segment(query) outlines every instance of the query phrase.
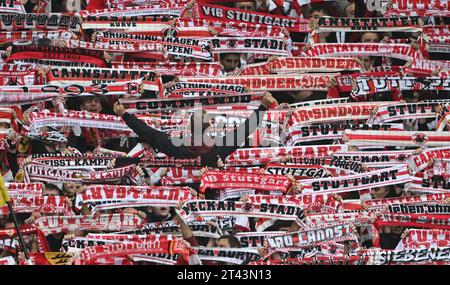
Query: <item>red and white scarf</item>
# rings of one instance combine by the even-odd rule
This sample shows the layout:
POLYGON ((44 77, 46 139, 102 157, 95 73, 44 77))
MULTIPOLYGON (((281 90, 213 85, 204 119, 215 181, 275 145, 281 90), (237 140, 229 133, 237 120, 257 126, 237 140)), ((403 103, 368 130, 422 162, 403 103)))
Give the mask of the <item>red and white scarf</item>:
POLYGON ((10 56, 5 59, 6 62, 11 62, 15 61, 20 62, 34 62, 38 63, 47 61, 52 62, 59 62, 62 64, 66 63, 69 65, 79 64, 96 66, 97 67, 106 67, 105 56, 103 52, 98 50, 92 50, 84 48, 74 48, 54 46, 46 46, 34 44, 30 45, 14 45, 10 56))
POLYGON ((375 221, 373 225, 377 228, 384 226, 398 226, 407 227, 430 228, 448 230, 450 229, 450 222, 447 215, 430 214, 426 215, 420 214, 401 214, 385 213, 379 215, 375 221))
POLYGON ((24 168, 25 174, 25 181, 30 182, 28 181, 55 182, 89 183, 99 183, 103 182, 116 183, 121 181, 125 177, 129 177, 131 181, 137 185, 141 185, 143 182, 143 178, 136 169, 136 165, 131 165, 124 167, 108 170, 94 171, 61 169, 54 167, 50 167, 39 164, 30 163, 24 168))
MULTIPOLYGON (((30 115, 30 133, 39 133, 39 129, 45 126, 60 127, 64 126, 79 127, 92 128, 98 131, 110 131, 105 133, 100 133, 100 138, 107 139, 119 137, 117 136, 131 137, 136 135, 132 132, 121 118, 117 116, 94 113, 90 113, 85 111, 69 111, 65 113, 56 113, 44 111, 45 112, 32 112, 30 115)), ((154 117, 146 116, 139 116, 137 117, 156 129, 160 129, 160 127, 156 127, 155 125, 158 120, 154 117)), ((161 120, 160 122, 162 126, 171 126, 173 127, 180 124, 181 120, 161 120)))
POLYGON ((14 0, 5 0, 0 3, 0 13, 10 13, 25 14, 27 13, 24 6, 22 5, 20 1, 14 0))
POLYGON ((81 18, 77 16, 73 15, 60 14, 56 13, 44 14, 38 14, 28 13, 24 15, 14 14, 0 14, 0 30, 49 30, 61 29, 68 30, 76 32, 80 31, 81 22, 81 18))
POLYGON ((450 38, 447 38, 443 39, 442 37, 439 37, 435 38, 431 38, 430 40, 434 42, 430 42, 428 46, 428 52, 431 53, 450 53, 450 38))
POLYGON ((436 148, 426 149, 422 152, 421 153, 409 158, 407 161, 409 165, 414 173, 419 172, 425 169, 429 165, 429 161, 434 158, 439 159, 446 158, 450 158, 450 147, 439 147, 441 148, 436 148))
POLYGON ((392 7, 387 7, 386 11, 385 16, 389 17, 392 16, 406 16, 410 15, 425 16, 446 17, 450 15, 449 5, 447 1, 424 0, 417 1, 417 0, 412 1, 410 0, 393 0, 392 3, 392 7))
POLYGON ((38 95, 49 93, 57 95, 72 97, 81 96, 104 95, 114 96, 129 95, 140 95, 139 90, 142 85, 142 79, 139 80, 127 81, 119 83, 97 84, 88 85, 89 82, 84 86, 77 84, 73 84, 64 86, 50 85, 52 84, 44 85, 22 86, 5 86, 0 88, 0 95, 4 94, 10 96, 18 95, 26 93, 30 93, 38 95))
POLYGON ((347 150, 347 145, 319 145, 317 146, 306 146, 284 147, 254 148, 246 148, 238 149, 227 157, 225 164, 231 166, 244 166, 265 164, 269 162, 276 162, 280 161, 280 158, 284 156, 294 157, 330 157, 334 152, 347 150))
POLYGON ((443 71, 449 71, 450 69, 450 61, 436 60, 430 60, 417 58, 412 60, 412 66, 409 68, 414 72, 425 73, 430 77, 431 73, 437 69, 441 69, 443 71))
POLYGON ((362 256, 358 255, 354 256, 343 255, 337 256, 332 256, 326 255, 322 256, 318 256, 299 258, 291 258, 279 260, 272 260, 251 262, 249 265, 364 265, 368 264, 369 260, 369 256, 362 256))
POLYGON ((284 140, 286 146, 295 145, 298 143, 333 139, 333 140, 342 138, 345 129, 355 129, 374 130, 378 130, 382 129, 386 131, 402 131, 404 128, 403 124, 343 124, 323 123, 319 125, 310 125, 304 126, 300 125, 296 125, 286 130, 284 140))
POLYGON ((406 190, 415 192, 436 193, 450 193, 450 183, 448 180, 448 175, 445 171, 447 169, 443 169, 444 171, 444 175, 434 175, 430 177, 423 173, 416 173, 416 176, 413 177, 413 181, 410 184, 406 185, 406 190), (443 179, 435 179, 437 176, 443 179))
POLYGON ((280 196, 261 195, 249 195, 249 201, 253 203, 267 203, 284 204, 289 205, 291 204, 301 206, 303 207, 308 216, 312 213, 335 213, 341 210, 343 205, 341 201, 336 200, 332 195, 326 194, 303 195, 284 195, 280 196))
POLYGON ((198 200, 196 201, 189 201, 185 203, 179 213, 183 218, 187 219, 193 216, 201 215, 202 216, 213 216, 232 215, 237 216, 241 215, 251 217, 274 218, 284 220, 293 220, 300 223, 304 220, 305 215, 302 207, 294 205, 273 204, 261 203, 260 204, 229 201, 205 200, 198 200))
POLYGON ((26 43, 31 44, 38 39, 52 39, 50 40, 62 39, 66 40, 75 39, 76 37, 74 33, 70 31, 59 30, 55 31, 50 30, 48 31, 18 31, 0 32, 0 41, 7 43, 22 44, 26 43))
POLYGON ((358 56, 376 56, 391 57, 408 61, 417 58, 422 58, 420 51, 416 50, 409 45, 405 44, 394 44, 396 45, 381 43, 347 43, 343 44, 327 43, 314 44, 314 46, 305 52, 303 52, 304 56, 313 57, 327 57, 358 56))
POLYGON ((289 119, 288 124, 291 126, 297 124, 305 125, 309 124, 340 121, 353 120, 368 119, 370 116, 373 108, 386 102, 365 102, 363 103, 352 103, 340 104, 336 106, 322 105, 323 106, 299 107, 294 111, 289 119))
POLYGON ((447 264, 450 262, 450 247, 438 247, 434 246, 429 248, 421 249, 417 249, 395 250, 378 249, 372 250, 373 256, 371 256, 372 261, 371 264, 376 265, 406 264, 435 264, 435 262, 447 264))
POLYGON ((286 193, 292 182, 290 179, 285 176, 279 175, 273 175, 261 173, 225 172, 221 171, 206 171, 202 177, 200 187, 200 193, 204 193, 208 189, 238 189, 247 188, 265 191, 279 191, 286 193))
POLYGON ((450 130, 450 112, 446 112, 444 111, 439 117, 438 115, 439 121, 438 119, 436 130, 439 131, 443 131, 447 126, 447 130, 450 130))
POLYGON ((44 216, 35 220, 34 224, 46 234, 53 234, 70 231, 79 230, 86 230, 93 231, 97 230, 104 231, 116 231, 133 230, 141 225, 145 221, 137 215, 131 214, 103 214, 96 217, 70 216, 44 216))
POLYGON ((206 83, 186 82, 177 82, 172 86, 164 88, 164 97, 172 98, 195 97, 200 97, 222 95, 234 95, 242 93, 248 93, 245 87, 241 85, 217 84, 206 83))
POLYGON ((424 132, 416 131, 398 131, 398 132, 382 131, 349 130, 344 130, 344 134, 348 139, 348 144, 351 145, 362 146, 360 145, 369 146, 394 146, 417 147, 423 146, 430 147, 440 147, 447 146, 450 139, 450 132, 446 132, 428 131, 424 132))
POLYGON ((219 262, 230 263, 238 265, 243 265, 244 262, 248 262, 260 260, 261 257, 256 249, 250 248, 234 248, 212 247, 193 247, 197 254, 199 259, 203 261, 212 261, 219 262))
POLYGON ((348 103, 348 98, 346 97, 342 98, 332 98, 320 100, 315 100, 302 102, 290 104, 290 108, 295 108, 311 106, 330 105, 337 104, 341 104, 348 103))
POLYGON ((337 224, 339 225, 328 226, 316 228, 312 228, 305 231, 301 231, 285 235, 273 236, 267 238, 270 247, 269 254, 272 254, 273 252, 289 250, 290 247, 299 248, 310 247, 317 246, 330 241, 336 242, 340 242, 352 240, 353 241, 357 240, 356 235, 352 232, 350 224, 337 224))
MULTIPOLYGON (((21 233, 24 237, 26 243, 31 242, 31 235, 36 235, 37 247, 38 252, 47 252, 50 250, 46 237, 42 231, 34 226, 24 225, 19 228, 21 233)), ((16 228, 11 229, 6 229, 0 230, 0 240, 9 240, 14 239, 10 245, 18 245, 18 242, 16 243, 18 237, 18 233, 16 228)), ((17 253, 16 248, 9 248, 9 251, 12 252, 17 253)))
POLYGON ((225 162, 226 165, 231 166, 245 166, 266 164, 270 162, 279 162, 283 156, 296 157, 330 157, 334 152, 343 150, 347 151, 347 145, 318 145, 316 146, 302 146, 258 148, 245 148, 239 149, 229 155, 225 162))
POLYGON ((367 211, 383 210, 386 206, 390 205, 399 204, 419 204, 441 202, 445 200, 446 198, 450 197, 450 194, 428 194, 426 195, 418 195, 407 197, 401 197, 385 198, 369 200, 364 202, 367 207, 367 211))
POLYGON ((428 77, 423 78, 409 77, 386 77, 380 78, 358 77, 356 80, 356 87, 352 91, 352 96, 361 96, 381 92, 393 91, 416 90, 450 90, 450 78, 428 77))
POLYGON ((0 91, 0 107, 6 107, 14 105, 23 105, 32 104, 54 100, 54 99, 58 98, 58 94, 44 93, 27 93, 0 91))
POLYGON ((201 159, 200 157, 193 159, 178 159, 171 157, 143 157, 141 158, 140 159, 140 165, 144 166, 145 167, 170 167, 174 168, 189 167, 198 167, 202 166, 201 159))
MULTIPOLYGON (((151 223, 147 223, 142 225, 137 229, 129 231, 123 231, 115 233, 115 234, 126 235, 143 235, 150 234, 167 233, 171 233, 178 232, 180 228, 178 222, 171 220, 172 221, 167 221, 151 223)), ((109 237, 109 234, 104 235, 109 237)), ((88 234, 89 237, 92 234, 88 234)))
POLYGON ((136 17, 113 17, 104 16, 100 17, 88 17, 81 25, 83 30, 93 29, 96 30, 108 30, 134 32, 144 32, 159 35, 165 30, 172 28, 170 21, 169 23, 170 18, 154 16, 144 17, 146 16, 136 17))
POLYGON ((56 154, 54 155, 33 155, 33 160, 31 161, 35 164, 40 164, 61 169, 84 169, 88 170, 101 169, 106 169, 108 165, 113 159, 113 157, 103 156, 89 156, 67 155, 56 154))
POLYGON ((140 243, 140 242, 130 242, 112 244, 100 246, 88 247, 81 252, 78 258, 75 258, 74 264, 86 265, 100 258, 116 256, 123 256, 135 254, 144 254, 148 253, 155 254, 164 253, 177 254, 181 254, 187 258, 188 254, 187 243, 183 240, 179 240, 175 239, 159 239, 152 241, 140 243))
POLYGON ((306 74, 284 75, 273 75, 251 76, 230 76, 222 77, 204 78, 180 76, 179 81, 196 82, 201 82, 242 85, 246 86, 253 91, 282 91, 305 90, 311 90, 322 91, 327 90, 327 85, 329 82, 336 74, 331 73, 323 74, 317 73, 319 74, 306 74))
MULTIPOLYGON (((11 203, 15 213, 27 213, 38 212, 48 214, 71 214, 72 210, 68 206, 67 202, 64 196, 32 196, 34 197, 11 198, 11 203)), ((4 215, 9 213, 9 208, 6 206, 0 208, 0 214, 4 215)))
POLYGON ((317 227, 323 226, 325 224, 347 223, 351 223, 357 225, 365 225, 370 224, 371 214, 370 216, 369 212, 363 211, 365 212, 355 212, 335 213, 331 213, 309 214, 306 219, 306 223, 308 226, 317 227))
POLYGON ((132 34, 112 32, 100 32, 96 34, 97 41, 113 45, 141 45, 144 47, 147 45, 153 45, 157 46, 157 51, 163 51, 168 55, 172 55, 192 57, 207 60, 212 59, 211 53, 207 50, 209 46, 209 42, 204 39, 199 39, 175 37, 161 37, 148 35, 132 34))
POLYGON ((419 17, 393 17, 385 18, 381 17, 377 18, 338 18, 326 16, 320 18, 318 22, 319 30, 318 28, 318 33, 325 32, 348 31, 352 32, 359 31, 365 31, 388 32, 392 31, 411 32, 415 32, 420 31, 419 17))
MULTIPOLYGON (((376 71, 361 73, 353 73, 337 76, 335 78, 336 86, 330 87, 328 91, 327 98, 339 98, 343 95, 341 93, 352 92, 353 88, 354 88, 353 84, 356 79, 363 76, 366 77, 377 77, 396 76, 400 76, 399 71, 394 70, 390 70, 386 71, 382 70, 383 71, 376 71)), ((361 96, 356 97, 354 96, 351 98, 355 101, 358 100, 365 99, 365 97, 361 96)), ((352 93, 349 94, 352 95, 352 93)))
POLYGON ((335 173, 327 168, 323 166, 319 165, 310 165, 288 164, 282 164, 272 163, 267 165, 265 169, 266 173, 274 175, 286 175, 288 174, 293 176, 296 180, 311 178, 320 178, 333 177, 335 173))
MULTIPOLYGON (((180 225, 175 221, 167 221, 163 222, 160 222, 144 224, 137 230, 125 232, 121 232, 121 234, 143 234, 166 233, 170 233, 179 234, 181 230, 180 225)), ((194 236, 214 238, 218 238, 222 235, 222 231, 220 227, 212 226, 208 220, 201 221, 191 221, 186 224, 191 228, 194 236)))
POLYGON ((13 256, 9 256, 1 258, 0 259, 0 265, 4 266, 5 265, 17 265, 17 264, 13 256))
POLYGON ((106 2, 106 6, 110 8, 121 8, 138 6, 147 5, 163 5, 182 4, 186 4, 190 2, 190 0, 107 0, 106 2))
POLYGON ((371 171, 359 174, 339 177, 312 179, 301 180, 300 183, 303 187, 302 193, 306 194, 318 191, 322 194, 325 193, 338 193, 356 191, 371 188, 404 183, 411 182, 412 178, 410 177, 405 165, 401 165, 379 170, 371 171))
POLYGON ((221 66, 217 63, 201 62, 202 63, 196 62, 183 63, 177 62, 162 63, 142 62, 111 62, 112 68, 121 69, 140 69, 153 70, 163 76, 214 76, 212 77, 220 76, 225 74, 222 70, 221 66))
POLYGON ((143 85, 145 90, 160 92, 162 92, 162 87, 160 81, 160 77, 156 76, 155 72, 148 70, 119 69, 99 68, 56 67, 53 67, 47 75, 47 83, 50 84, 64 85, 77 84, 86 85, 86 82, 91 82, 90 84, 108 83, 117 82, 124 82, 137 80, 143 78, 143 85))
POLYGON ((449 242, 450 238, 450 231, 436 230, 413 229, 409 229, 408 235, 402 240, 405 248, 412 249, 416 249, 426 247, 430 247, 433 245, 440 247, 446 246, 450 246, 449 242))
POLYGON ((12 64, 0 63, 0 81, 4 86, 11 85, 15 83, 19 85, 29 85, 38 84, 39 78, 36 74, 38 67, 34 65, 22 65, 12 64))
POLYGON ((297 18, 281 16, 279 15, 267 14, 239 9, 230 8, 222 6, 208 4, 198 0, 198 10, 200 19, 207 19, 213 21, 225 21, 229 20, 234 21, 257 24, 271 26, 283 27, 292 32, 309 32, 308 24, 308 20, 297 18))
POLYGON ((286 233, 287 232, 277 231, 272 231, 270 232, 240 232, 235 234, 234 236, 239 239, 240 243, 241 243, 241 247, 246 248, 255 248, 262 247, 264 240, 268 237, 278 236, 286 233))
MULTIPOLYGON (((265 64, 271 73, 283 74, 311 72, 337 72, 345 70, 354 70, 356 71, 361 70, 361 64, 354 59, 350 58, 332 58, 310 57, 287 57, 283 58, 278 58, 265 64)), ((251 65, 247 65, 241 73, 241 74, 246 70, 251 68, 251 65)))
POLYGON ((54 127, 68 126, 75 127, 87 127, 111 129, 112 130, 129 131, 129 129, 121 118, 117 116, 85 112, 71 111, 63 114, 43 111, 44 112, 32 112, 30 115, 30 132, 35 133, 40 128, 45 126, 54 127))
POLYGON ((234 21, 230 20, 226 21, 219 21, 200 19, 195 20, 202 20, 204 24, 212 27, 217 32, 216 36, 223 37, 269 37, 284 38, 286 37, 283 32, 283 28, 276 26, 269 26, 265 25, 246 22, 234 21))
POLYGON ((134 254, 130 257, 133 262, 149 262, 153 264, 154 263, 164 265, 176 265, 181 256, 180 254, 174 254, 165 253, 161 254, 134 254))
POLYGON ((196 105, 200 107, 204 105, 219 105, 240 104, 245 104, 253 102, 258 103, 264 95, 261 91, 256 93, 248 93, 228 95, 222 95, 202 97, 173 98, 155 99, 119 99, 119 102, 124 105, 127 110, 131 113, 146 112, 158 109, 159 110, 169 110, 190 109, 196 105))
POLYGON ((42 183, 5 183, 5 185, 8 191, 9 196, 14 199, 19 200, 23 198, 29 197, 27 198, 36 197, 42 197, 43 195, 44 184, 42 183))
POLYGON ((449 215, 450 213, 450 205, 445 205, 433 203, 429 203, 425 204, 399 204, 389 205, 387 210, 391 213, 402 214, 411 214, 409 213, 418 214, 423 214, 425 215, 430 214, 449 215))
POLYGON ((98 239, 86 237, 73 237, 75 238, 67 239, 63 239, 61 244, 61 248, 60 250, 65 252, 72 253, 80 252, 84 248, 93 246, 109 244, 118 243, 118 241, 112 240, 108 240, 98 239))
POLYGON ((182 5, 149 5, 135 6, 123 8, 108 8, 101 10, 91 11, 83 10, 78 13, 84 18, 106 16, 111 17, 134 16, 155 16, 180 17, 186 8, 182 5))
POLYGON ((80 49, 98 50, 107 52, 118 53, 154 53, 163 55, 163 46, 158 43, 136 43, 124 42, 112 43, 101 41, 97 41, 93 43, 84 41, 74 40, 67 40, 67 45, 69 48, 80 49))
POLYGON ((162 185, 177 185, 191 183, 200 183, 201 179, 200 171, 200 167, 190 168, 192 167, 169 167, 166 174, 162 178, 161 176, 161 181, 162 185))
POLYGON ((96 206, 93 212, 120 208, 149 206, 160 207, 167 206, 172 207, 176 206, 180 201, 189 200, 195 200, 191 189, 184 187, 171 187, 157 186, 147 187, 102 185, 93 185, 88 187, 77 199, 76 204, 78 205, 84 203, 92 203, 96 206))
POLYGON ((266 38, 256 37, 248 38, 250 37, 242 38, 217 37, 207 39, 211 42, 211 51, 216 54, 223 53, 249 53, 264 54, 278 56, 289 56, 289 52, 286 49, 285 39, 281 38, 266 38))
POLYGON ((28 191, 39 192, 43 190, 44 188, 44 184, 42 183, 5 183, 5 185, 9 192, 10 191, 28 191))
POLYGON ((373 166, 381 164, 388 164, 397 165, 405 161, 413 154, 413 150, 388 151, 380 151, 339 151, 333 154, 333 157, 336 157, 342 160, 350 160, 359 161, 369 166, 373 166))
POLYGON ((399 103, 383 106, 379 106, 376 113, 372 115, 368 122, 377 124, 382 123, 386 123, 394 121, 407 119, 432 118, 436 118, 436 107, 440 104, 432 102, 421 102, 419 103, 399 103))

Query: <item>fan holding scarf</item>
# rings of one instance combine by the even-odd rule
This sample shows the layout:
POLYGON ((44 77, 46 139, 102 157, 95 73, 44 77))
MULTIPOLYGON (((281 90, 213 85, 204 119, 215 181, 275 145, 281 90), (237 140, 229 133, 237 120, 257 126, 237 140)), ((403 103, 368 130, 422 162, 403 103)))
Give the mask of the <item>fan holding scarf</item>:
POLYGON ((218 158, 223 160, 237 149, 244 143, 248 136, 252 134, 261 123, 265 112, 272 105, 278 105, 278 102, 274 99, 270 93, 266 93, 262 100, 262 104, 252 114, 245 122, 235 129, 224 136, 216 138, 215 141, 203 135, 208 127, 210 127, 209 121, 206 112, 203 110, 196 111, 191 117, 190 121, 191 125, 191 131, 193 135, 193 140, 187 145, 176 146, 171 138, 166 134, 150 127, 144 122, 138 119, 133 115, 126 112, 124 106, 117 102, 114 106, 114 111, 117 115, 122 117, 126 123, 139 137, 141 141, 150 145, 150 147, 155 148, 171 157, 183 159, 201 157, 202 164, 205 166, 217 167, 218 158), (199 127, 201 128, 201 134, 198 133, 199 127))

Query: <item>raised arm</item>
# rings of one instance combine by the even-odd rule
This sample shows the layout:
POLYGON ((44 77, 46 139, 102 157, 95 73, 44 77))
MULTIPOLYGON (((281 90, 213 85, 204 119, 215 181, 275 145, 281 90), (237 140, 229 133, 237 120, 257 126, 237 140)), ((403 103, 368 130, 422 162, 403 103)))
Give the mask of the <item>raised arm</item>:
POLYGON ((139 137, 140 141, 144 142, 150 145, 150 147, 155 148, 169 156, 179 158, 190 158, 193 156, 183 147, 176 147, 166 133, 159 131, 149 126, 144 122, 133 115, 126 112, 124 106, 116 102, 114 105, 114 111, 116 115, 121 116, 126 123, 139 137))
POLYGON ((271 105, 277 105, 278 103, 274 97, 267 91, 262 100, 262 103, 257 110, 254 111, 246 121, 234 130, 229 132, 223 137, 216 139, 216 150, 217 154, 223 159, 240 147, 246 140, 250 135, 254 133, 262 121, 265 113, 271 105))

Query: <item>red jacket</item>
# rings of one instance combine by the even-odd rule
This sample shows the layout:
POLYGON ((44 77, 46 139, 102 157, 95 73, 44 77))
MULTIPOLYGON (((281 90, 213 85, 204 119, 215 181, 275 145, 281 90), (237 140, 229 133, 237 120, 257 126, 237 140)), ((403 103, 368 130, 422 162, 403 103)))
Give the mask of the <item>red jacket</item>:
POLYGON ((87 8, 88 11, 92 11, 105 9, 106 4, 106 0, 90 0, 88 5, 87 8))

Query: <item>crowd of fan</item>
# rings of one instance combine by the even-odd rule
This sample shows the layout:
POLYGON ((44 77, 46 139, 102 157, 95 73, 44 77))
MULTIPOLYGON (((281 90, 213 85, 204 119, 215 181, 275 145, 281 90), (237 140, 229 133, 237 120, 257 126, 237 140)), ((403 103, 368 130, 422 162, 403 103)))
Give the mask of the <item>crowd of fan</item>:
MULTIPOLYGON (((449 197, 446 188, 448 176, 447 161, 450 152, 441 152, 443 157, 429 160, 426 168, 416 172, 424 173, 440 171, 443 181, 435 192, 411 190, 406 183, 374 187, 366 191, 326 192, 325 203, 337 203, 335 208, 322 205, 318 209, 304 203, 306 222, 248 215, 218 215, 189 217, 180 213, 188 201, 180 199, 176 205, 153 205, 150 200, 142 201, 143 206, 98 207, 115 201, 84 203, 80 197, 91 185, 133 185, 147 189, 163 185, 172 191, 189 189, 192 199, 219 200, 221 190, 204 192, 199 189, 208 174, 217 170, 221 172, 264 173, 279 177, 268 171, 268 165, 286 169, 306 166, 294 160, 305 158, 287 154, 269 159, 255 165, 232 163, 229 157, 239 148, 259 150, 264 143, 254 137, 249 141, 235 141, 231 148, 177 147, 170 141, 170 132, 181 131, 165 123, 179 110, 147 110, 146 117, 133 115, 125 103, 131 99, 160 100, 167 91, 181 81, 178 76, 183 74, 179 70, 172 75, 156 73, 157 81, 161 84, 159 90, 148 90, 139 82, 138 94, 129 94, 123 89, 117 94, 72 96, 66 89, 51 100, 12 102, 6 99, 16 96, 5 87, 42 86, 59 84, 48 82, 52 71, 66 67, 81 69, 86 66, 70 60, 60 60, 61 66, 48 65, 45 58, 7 60, 25 46, 58 48, 78 54, 68 39, 31 37, 29 42, 9 40, 7 34, 22 27, 17 26, 12 29, 0 27, 0 82, 0 140, 0 171, 9 190, 16 216, 25 237, 25 246, 34 265, 52 263, 44 252, 67 252, 65 262, 72 263, 87 247, 99 247, 114 243, 148 243, 155 234, 168 235, 171 240, 184 240, 183 246, 188 249, 190 258, 182 258, 180 253, 156 251, 136 255, 112 253, 102 259, 90 260, 90 264, 275 264, 327 262, 368 263, 363 253, 370 249, 403 251, 410 229, 419 229, 432 237, 434 231, 444 235, 445 239, 431 238, 419 248, 432 245, 446 247, 450 240, 445 233, 450 225, 404 226, 401 222, 396 226, 383 225, 377 228, 379 237, 375 236, 373 228, 378 215, 387 209, 391 198, 417 196, 440 193, 439 197, 421 203, 425 205, 446 205, 449 197), (65 157, 69 159, 78 156, 88 161, 94 157, 104 157, 106 164, 77 169, 85 173, 106 171, 133 166, 133 175, 103 181, 57 181, 53 178, 27 174, 27 166, 38 168, 50 167, 37 161, 44 158, 65 157), (39 115, 48 112, 62 114, 75 111, 108 115, 128 125, 128 136, 116 129, 118 135, 102 136, 103 129, 68 124, 41 126, 36 133, 30 132, 39 115), (244 233, 270 237, 311 230, 338 224, 352 224, 348 239, 332 238, 328 241, 295 247, 282 246, 280 251, 267 239, 260 239, 253 245, 243 241, 244 233), (58 232, 39 228, 46 216, 75 216, 92 219, 113 214, 128 215, 139 218, 139 226, 126 230, 102 229, 97 227, 65 226, 58 232), (258 258, 230 260, 204 257, 199 249, 225 248, 255 252, 258 258), (177 159, 202 159, 199 165, 147 165, 143 162, 147 157, 163 158, 168 156, 177 159), (334 213, 353 214, 357 222, 334 215, 330 222, 308 224, 308 215, 330 215, 334 213), (34 197, 26 195, 36 190, 43 192, 38 197, 55 196, 61 198, 39 208, 34 197), (32 82, 23 82, 23 77, 11 71, 20 65, 30 77, 32 82), (364 202, 375 200, 386 206, 372 211, 364 202), (106 234, 127 233, 121 240, 106 240, 106 234), (68 210, 63 213, 50 209, 61 202, 68 210), (193 220, 207 226, 208 230, 195 231, 193 220), (164 223, 177 226, 175 230, 163 227, 164 223), (145 127, 152 118, 160 121, 145 127), (78 239, 85 243, 69 243, 78 239)), ((396 89, 358 97, 339 89, 338 79, 330 79, 324 88, 266 90, 252 100, 244 118, 261 111, 257 125, 248 128, 246 120, 237 120, 230 132, 245 131, 246 136, 253 135, 257 127, 270 129, 276 125, 277 134, 257 133, 270 142, 271 148, 278 149, 285 147, 345 145, 343 152, 374 151, 412 151, 402 162, 391 158, 391 164, 382 167, 361 163, 362 173, 399 165, 433 149, 426 144, 380 144, 370 147, 352 144, 352 138, 343 135, 344 128, 335 137, 306 140, 290 145, 286 138, 291 115, 308 106, 336 106, 357 103, 364 107, 367 102, 383 102, 387 105, 405 104, 409 106, 426 102, 435 102, 434 117, 400 119, 390 122, 401 126, 400 131, 437 132, 439 123, 448 113, 449 85, 439 90, 396 89), (281 114, 287 122, 273 122, 267 126, 267 114, 281 114), (337 98, 348 100, 338 103, 337 98), (314 104, 326 99, 331 101, 314 104)), ((317 29, 320 19, 327 16, 352 18, 385 17, 386 8, 397 1, 299 1, 256 0, 252 1, 205 1, 210 4, 227 8, 309 20, 309 26, 317 29)), ((276 55, 239 52, 215 53, 211 47, 212 56, 210 60, 170 54, 161 58, 137 54, 106 51, 101 52, 104 65, 90 65, 94 68, 123 69, 138 69, 153 72, 159 64, 163 66, 173 63, 219 63, 219 73, 210 77, 240 77, 245 69, 279 60, 276 55)), ((318 44, 382 43, 395 45, 400 42, 422 52, 422 31, 365 31, 308 33, 291 31, 285 27, 281 29, 288 57, 306 57, 305 53, 318 44)), ((359 74, 380 72, 378 76, 417 77, 447 77, 450 66, 446 52, 428 52, 425 59, 444 66, 424 74, 415 74, 410 69, 412 61, 384 56, 347 56, 358 68, 333 72, 317 69, 318 73, 349 74, 355 79, 359 74)), ((63 13, 81 18, 81 28, 90 14, 108 8, 123 11, 132 6, 151 7, 155 5, 170 7, 171 1, 19 0, 10 2, 27 13, 63 13)), ((26 258, 15 229, 12 215, 5 205, 0 212, 0 262, 7 264, 27 264, 26 258)), ((283 194, 291 196, 323 195, 319 192, 302 194, 302 180, 315 178, 288 174, 290 185, 283 194)), ((241 193, 222 200, 251 204, 256 196, 270 193, 252 189, 234 189, 241 193)), ((442 15, 422 19, 426 26, 448 28, 450 12, 444 2, 442 15)), ((98 35, 105 31, 100 29, 82 29, 75 33, 80 41, 93 42, 102 40, 98 35)), ((215 118, 210 114, 184 108, 181 113, 191 126, 198 120, 215 118)), ((323 121, 328 125, 364 124, 367 119, 323 121)), ((327 168, 329 179, 358 173, 327 168)), ((196 0, 172 2, 190 11, 198 8, 196 0)), ((224 37, 218 29, 210 26, 210 37, 224 37)), ((169 18, 171 25, 177 28, 177 16, 163 16, 169 18)), ((217 114, 220 108, 213 105, 206 106, 217 114)), ((237 31, 234 40, 248 36, 237 31)), ((0 16, 18 12, 8 12, 0 7, 0 16)), ((381 105, 372 108, 369 115, 376 114, 381 105)), ((285 76, 304 74, 308 72, 296 71, 285 76)), ((409 176, 420 177, 409 167, 409 176)), ((149 21, 168 23, 160 17, 149 21)), ((208 123, 201 128, 202 132, 212 125, 208 123)), ((444 44, 448 42, 449 34, 444 34, 444 44)), ((71 79, 76 84, 83 84, 81 80, 71 79)), ((261 91, 246 87, 248 92, 261 91)), ((272 198, 279 194, 271 190, 272 198)), ((27 89, 22 95, 33 93, 27 89)), ((445 150, 445 143, 437 146, 445 150)), ((92 77, 88 83, 96 83, 92 77)), ((444 126, 443 135, 449 126, 444 126)), ((443 262, 450 262, 449 256, 443 262)))

